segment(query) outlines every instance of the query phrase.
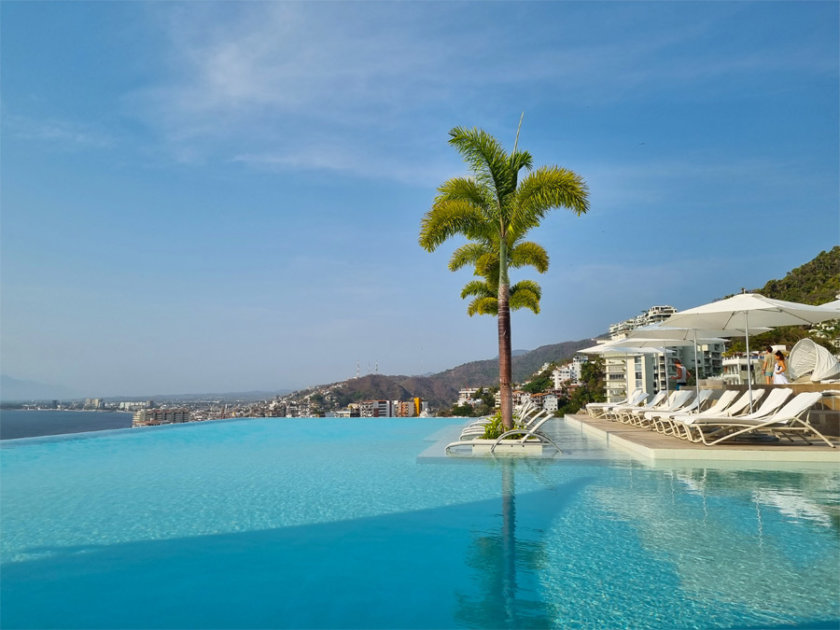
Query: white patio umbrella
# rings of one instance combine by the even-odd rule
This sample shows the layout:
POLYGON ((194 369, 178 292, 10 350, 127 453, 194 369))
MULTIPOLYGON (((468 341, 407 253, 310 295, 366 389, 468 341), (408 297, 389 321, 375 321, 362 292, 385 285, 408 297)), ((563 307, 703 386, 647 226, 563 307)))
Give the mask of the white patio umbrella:
MULTIPOLYGON (((759 294, 744 293, 676 313, 662 323, 662 327, 671 327, 721 331, 725 333, 733 332, 737 336, 744 335, 746 340, 746 351, 749 365, 749 333, 761 328, 770 328, 793 325, 811 325, 840 316, 840 309, 811 305, 768 298, 759 294)), ((748 369, 748 386, 752 408, 752 378, 748 369)))
MULTIPOLYGON (((602 343, 577 351, 583 354, 652 354, 661 352, 665 349, 660 341, 655 347, 647 346, 643 343, 638 345, 634 343, 632 344, 626 343, 622 346, 619 342, 611 341, 602 343)), ((624 343, 627 340, 619 340, 624 343)))
MULTIPOLYGON (((820 306, 833 309, 840 311, 840 295, 837 295, 838 299, 827 303, 821 304, 820 306)), ((838 314, 838 317, 840 317, 840 314, 838 314)))

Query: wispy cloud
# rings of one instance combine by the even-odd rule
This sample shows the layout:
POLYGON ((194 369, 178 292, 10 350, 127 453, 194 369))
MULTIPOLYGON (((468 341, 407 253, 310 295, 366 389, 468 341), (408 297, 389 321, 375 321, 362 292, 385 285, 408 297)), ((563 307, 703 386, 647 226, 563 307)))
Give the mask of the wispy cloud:
POLYGON ((74 150, 96 148, 106 148, 115 144, 115 139, 104 131, 86 123, 54 119, 38 120, 18 115, 6 115, 3 120, 6 131, 21 139, 46 143, 67 150, 74 150))
POLYGON ((590 12, 569 4, 528 5, 528 12, 507 3, 493 6, 494 15, 485 19, 474 16, 468 5, 415 3, 209 3, 158 7, 158 18, 165 26, 169 44, 161 63, 172 70, 165 81, 130 95, 129 103, 161 136, 173 153, 190 159, 208 154, 256 166, 287 169, 320 169, 359 173, 356 148, 363 142, 381 175, 402 181, 429 157, 429 133, 445 133, 437 121, 452 117, 452 111, 479 116, 507 107, 506 103, 614 103, 619 100, 652 98, 661 87, 702 85, 695 98, 706 100, 716 79, 783 71, 834 72, 837 65, 806 45, 800 48, 718 49, 720 32, 735 9, 717 6, 697 20, 658 4, 624 8, 613 5, 590 12), (400 157, 395 162, 393 139, 400 141, 400 157))

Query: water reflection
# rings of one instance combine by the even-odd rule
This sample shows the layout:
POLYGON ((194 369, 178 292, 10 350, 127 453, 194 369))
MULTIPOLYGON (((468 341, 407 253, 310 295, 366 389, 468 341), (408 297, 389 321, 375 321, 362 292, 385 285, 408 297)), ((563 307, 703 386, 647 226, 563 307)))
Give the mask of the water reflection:
POLYGON ((803 521, 840 531, 840 471, 831 471, 821 474, 791 471, 722 470, 713 468, 692 468, 688 469, 675 469, 670 473, 691 493, 704 498, 709 494, 730 496, 740 501, 749 501, 755 504, 759 517, 761 509, 769 509, 791 521, 803 521))
POLYGON ((502 486, 498 529, 494 531, 480 531, 473 534, 472 544, 466 555, 466 562, 476 577, 477 587, 469 594, 457 593, 456 620, 469 628, 523 628, 550 627, 556 624, 557 612, 552 604, 543 600, 539 577, 547 562, 546 534, 556 517, 568 503, 590 480, 580 479, 561 485, 555 485, 537 493, 516 494, 516 471, 527 466, 536 472, 527 462, 511 460, 497 462, 502 486))
POLYGON ((682 594, 688 601, 711 602, 747 608, 769 623, 838 615, 838 505, 840 501, 840 473, 829 472, 824 474, 687 467, 661 471, 635 471, 632 476, 633 496, 627 494, 628 481, 599 489, 597 496, 600 506, 633 526, 642 546, 657 559, 674 567, 682 594))

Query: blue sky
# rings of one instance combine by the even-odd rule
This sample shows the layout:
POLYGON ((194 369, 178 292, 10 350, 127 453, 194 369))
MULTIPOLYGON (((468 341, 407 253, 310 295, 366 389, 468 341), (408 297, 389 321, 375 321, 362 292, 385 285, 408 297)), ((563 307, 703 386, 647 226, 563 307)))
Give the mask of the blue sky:
POLYGON ((513 279, 536 279, 543 287, 542 314, 514 313, 513 346, 519 349, 590 337, 656 303, 688 308, 777 278, 840 242, 838 139, 838 2, 57 2, 2 2, 2 373, 64 387, 84 397, 291 388, 330 382, 361 373, 421 374, 496 355, 495 320, 468 316, 459 292, 472 274, 446 270, 454 240, 430 255, 417 246, 419 224, 441 182, 466 170, 447 142, 449 129, 458 125, 483 128, 511 149, 520 113, 525 112, 519 146, 532 152, 535 164, 557 164, 582 174, 590 188, 591 212, 581 217, 556 209, 531 236, 551 254, 551 269, 542 276, 526 269, 513 279))

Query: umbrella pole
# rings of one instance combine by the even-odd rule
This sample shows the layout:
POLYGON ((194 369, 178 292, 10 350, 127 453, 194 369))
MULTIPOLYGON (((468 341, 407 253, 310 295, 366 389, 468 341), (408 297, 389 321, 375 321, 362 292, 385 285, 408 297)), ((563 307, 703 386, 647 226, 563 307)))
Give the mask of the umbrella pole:
MULTIPOLYGON (((699 401, 699 370, 698 363, 697 340, 696 329, 693 329, 694 353, 695 378, 696 392, 696 397, 699 401)), ((699 405, 698 410, 699 412, 699 405)))
POLYGON ((750 412, 751 414, 753 411, 752 381, 752 367, 749 343, 749 327, 748 316, 749 312, 745 310, 745 340, 747 359, 747 379, 749 396, 750 412))

